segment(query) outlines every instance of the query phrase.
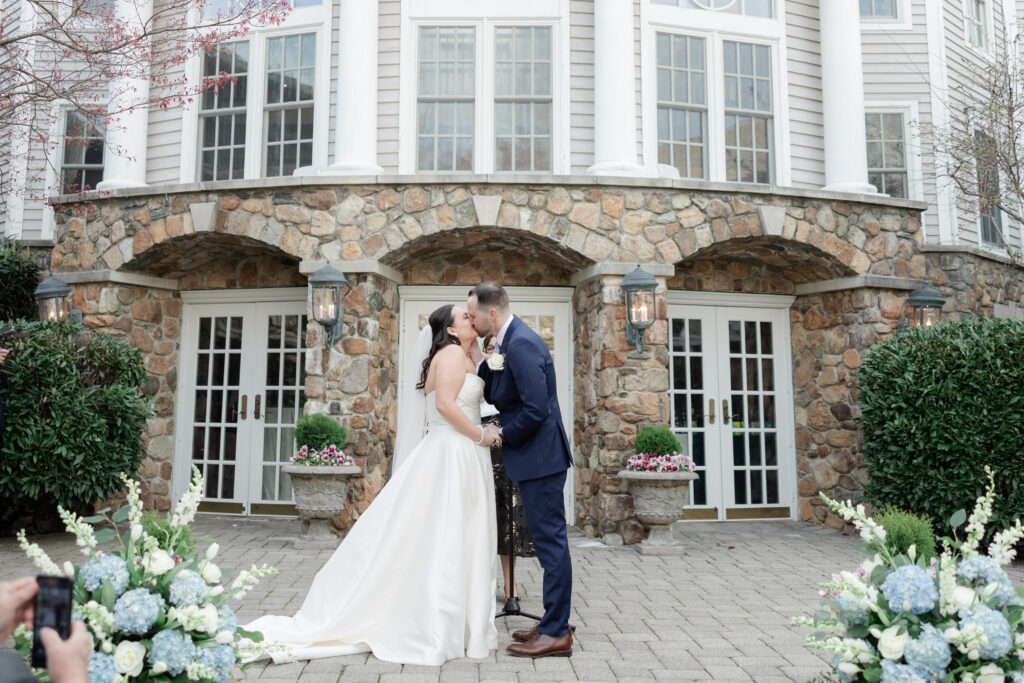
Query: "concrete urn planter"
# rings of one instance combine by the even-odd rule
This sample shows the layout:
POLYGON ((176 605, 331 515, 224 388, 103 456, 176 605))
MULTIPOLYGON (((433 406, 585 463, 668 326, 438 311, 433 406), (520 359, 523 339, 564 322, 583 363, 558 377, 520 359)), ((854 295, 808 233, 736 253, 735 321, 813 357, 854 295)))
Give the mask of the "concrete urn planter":
POLYGON ((340 540, 330 532, 330 520, 341 512, 344 507, 348 494, 349 479, 362 471, 357 465, 335 465, 325 466, 285 465, 281 469, 290 475, 296 507, 302 519, 302 524, 299 537, 295 542, 295 547, 336 547, 340 540))
POLYGON ((685 547, 672 536, 670 524, 682 518, 690 481, 696 480, 698 475, 691 472, 645 472, 622 470, 616 476, 625 483, 632 497, 637 518, 651 528, 648 538, 636 546, 636 550, 643 554, 670 555, 682 555, 685 547))

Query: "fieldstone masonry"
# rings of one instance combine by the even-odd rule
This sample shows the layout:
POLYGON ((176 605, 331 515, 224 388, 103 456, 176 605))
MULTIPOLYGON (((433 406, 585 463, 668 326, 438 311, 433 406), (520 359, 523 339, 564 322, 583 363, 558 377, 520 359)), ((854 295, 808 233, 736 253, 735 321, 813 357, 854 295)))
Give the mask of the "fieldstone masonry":
POLYGON ((190 185, 151 196, 137 189, 86 202, 64 204, 57 212, 57 239, 51 258, 54 273, 109 271, 162 277, 165 288, 99 281, 75 285, 75 300, 89 326, 127 336, 143 353, 152 378, 146 392, 158 401, 141 473, 148 504, 165 508, 173 464, 174 401, 181 316, 180 290, 305 286, 299 263, 314 260, 379 262, 380 272, 349 276, 355 283, 344 299, 344 338, 325 352, 320 327, 309 324, 305 411, 333 414, 350 430, 350 449, 366 474, 352 483, 352 504, 335 523, 344 530, 386 482, 396 418, 399 284, 449 284, 469 287, 488 278, 512 285, 573 287, 575 422, 570 427, 577 455, 577 520, 586 532, 610 542, 641 540, 644 529, 633 515, 631 500, 611 475, 620 469, 638 426, 669 420, 666 290, 745 292, 796 295, 791 311, 799 507, 800 518, 837 526, 815 494, 856 495, 864 480, 856 406, 856 369, 865 350, 894 329, 907 289, 855 283, 861 276, 887 276, 932 282, 947 297, 950 316, 992 315, 994 305, 1022 301, 1024 274, 1018 265, 967 250, 950 251, 925 246, 918 218, 924 204, 797 191, 783 195, 658 180, 647 186, 578 179, 549 184, 485 183, 468 176, 455 183, 312 185, 313 179, 218 183, 215 190, 190 185), (621 277, 600 268, 607 263, 671 264, 675 275, 659 279, 657 323, 647 332, 647 354, 634 359, 625 343, 621 277), (496 217, 478 218, 474 198, 500 197, 496 217))

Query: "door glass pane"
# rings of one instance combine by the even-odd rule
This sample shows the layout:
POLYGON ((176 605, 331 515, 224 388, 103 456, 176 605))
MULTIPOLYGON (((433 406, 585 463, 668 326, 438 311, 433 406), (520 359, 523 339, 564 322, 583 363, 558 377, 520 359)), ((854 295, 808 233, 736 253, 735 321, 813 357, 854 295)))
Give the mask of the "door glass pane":
POLYGON ((293 431, 295 422, 303 413, 304 395, 306 318, 304 314, 268 315, 267 348, 265 352, 267 368, 263 422, 263 466, 261 474, 261 490, 262 502, 292 502, 291 479, 280 468, 289 462, 295 450, 293 431))
POLYGON ((196 466, 204 476, 206 500, 233 500, 236 496, 234 471, 229 478, 220 466, 220 461, 236 459, 236 427, 238 417, 240 360, 232 361, 231 357, 239 354, 229 354, 228 347, 241 349, 242 319, 223 316, 201 316, 198 321, 198 348, 196 354, 196 382, 192 391, 194 400, 191 457, 191 464, 196 466), (233 361, 236 369, 230 369, 233 361))
POLYGON ((692 483, 689 490, 689 505, 703 506, 708 504, 707 487, 707 464, 705 460, 705 435, 706 423, 705 408, 708 399, 704 391, 704 360, 701 354, 702 344, 702 328, 700 319, 680 317, 669 319, 670 338, 669 345, 671 358, 670 367, 671 373, 669 393, 674 406, 672 428, 684 452, 692 457, 697 467, 696 473, 701 477, 692 483))

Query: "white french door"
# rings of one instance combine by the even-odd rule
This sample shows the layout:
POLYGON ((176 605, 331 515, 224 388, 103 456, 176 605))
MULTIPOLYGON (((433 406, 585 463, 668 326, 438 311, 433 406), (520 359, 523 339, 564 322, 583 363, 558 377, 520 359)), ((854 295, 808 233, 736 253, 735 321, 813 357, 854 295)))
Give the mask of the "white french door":
MULTIPOLYGON (((551 353, 556 375, 557 390, 562 420, 571 443, 572 428, 573 384, 572 369, 573 365, 571 288, 547 288, 507 287, 512 312, 542 337, 551 353)), ((427 324, 428 315, 441 305, 452 303, 465 309, 468 286, 406 286, 399 288, 401 304, 400 357, 399 377, 401 382, 418 381, 418 373, 410 371, 416 339, 420 329, 427 324)), ((574 524, 574 470, 570 468, 563 493, 568 524, 574 524)), ((404 416, 398 415, 399 424, 404 416)))
POLYGON ((737 296, 670 292, 668 311, 672 429, 696 463, 700 478, 691 485, 689 506, 683 520, 708 519, 718 520, 792 518, 795 513, 795 460, 792 385, 789 336, 789 305, 793 298, 755 295, 737 296))
POLYGON ((205 476, 201 511, 242 514, 295 514, 290 479, 281 469, 294 453, 293 430, 304 404, 306 311, 305 288, 235 291, 230 302, 209 301, 223 292, 183 292, 182 340, 176 437, 175 488, 178 493, 187 487, 193 465, 205 476))

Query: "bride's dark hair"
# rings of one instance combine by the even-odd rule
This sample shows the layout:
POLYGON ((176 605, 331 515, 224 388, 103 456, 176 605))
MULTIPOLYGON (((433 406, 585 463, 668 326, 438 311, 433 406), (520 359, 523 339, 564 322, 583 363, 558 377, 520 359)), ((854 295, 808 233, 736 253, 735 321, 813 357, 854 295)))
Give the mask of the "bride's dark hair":
POLYGON ((417 389, 424 389, 431 361, 440 350, 448 345, 460 343, 458 337, 448 332, 447 328, 453 325, 454 321, 452 312, 454 305, 448 304, 438 308, 431 313, 428 319, 432 334, 431 347, 423 363, 420 381, 416 386, 417 389))

